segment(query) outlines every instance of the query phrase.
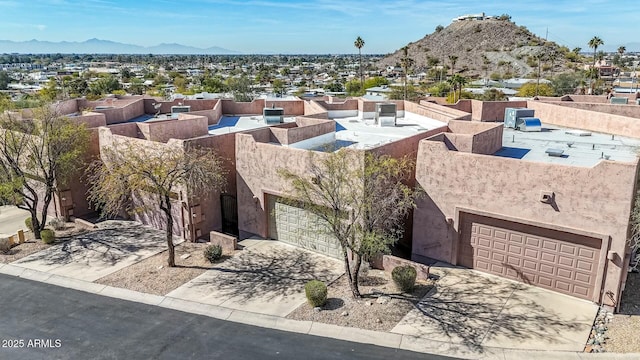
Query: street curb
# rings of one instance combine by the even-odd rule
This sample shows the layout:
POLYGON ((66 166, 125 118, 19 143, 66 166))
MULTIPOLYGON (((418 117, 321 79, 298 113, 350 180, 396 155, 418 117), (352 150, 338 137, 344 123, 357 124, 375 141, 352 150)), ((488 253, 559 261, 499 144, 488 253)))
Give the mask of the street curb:
POLYGON ((415 336, 354 328, 309 321, 299 321, 272 315, 255 313, 166 296, 155 295, 114 287, 21 267, 10 264, 0 264, 0 274, 8 275, 94 294, 134 302, 210 317, 222 320, 278 330, 379 346, 428 354, 447 356, 465 359, 500 360, 511 359, 533 359, 558 360, 607 359, 636 360, 640 354, 625 354, 609 353, 593 354, 569 351, 541 351, 486 347, 479 346, 476 350, 468 348, 461 344, 430 340, 415 336))

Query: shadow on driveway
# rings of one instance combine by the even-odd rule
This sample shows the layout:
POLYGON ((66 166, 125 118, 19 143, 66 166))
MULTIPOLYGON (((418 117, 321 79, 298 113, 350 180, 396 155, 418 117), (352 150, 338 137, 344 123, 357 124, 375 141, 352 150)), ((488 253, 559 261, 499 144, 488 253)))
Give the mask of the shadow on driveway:
POLYGON ((591 329, 597 306, 584 301, 530 286, 513 282, 492 276, 485 276, 469 270, 455 269, 455 275, 448 274, 440 280, 435 289, 417 304, 416 308, 405 317, 393 331, 428 338, 435 340, 462 344, 477 351, 482 349, 481 345, 510 348, 525 348, 543 350, 549 349, 582 351, 591 329))

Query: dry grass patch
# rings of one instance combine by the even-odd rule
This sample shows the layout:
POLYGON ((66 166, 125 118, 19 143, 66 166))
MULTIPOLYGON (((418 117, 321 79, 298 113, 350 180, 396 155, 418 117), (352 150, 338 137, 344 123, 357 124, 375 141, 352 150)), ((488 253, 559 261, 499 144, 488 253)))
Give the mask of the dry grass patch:
POLYGON ((390 331, 433 287, 434 282, 417 282, 414 291, 410 294, 402 294, 396 288, 389 274, 379 270, 370 270, 360 283, 360 290, 364 297, 360 299, 353 299, 347 280, 344 275, 328 286, 328 299, 321 311, 316 311, 307 303, 302 305, 289 314, 287 318, 296 320, 315 321, 329 324, 381 331, 390 331))
POLYGON ((634 353, 640 352, 640 337, 637 335, 640 334, 640 273, 630 273, 627 280, 626 287, 622 297, 620 313, 614 315, 613 319, 608 325, 608 329, 605 335, 607 338, 605 348, 607 352, 634 353))
POLYGON ((203 251, 211 243, 200 243, 184 242, 176 246, 176 267, 167 267, 167 254, 166 250, 123 269, 95 281, 97 283, 157 295, 165 295, 216 265, 209 262, 203 257, 203 251))

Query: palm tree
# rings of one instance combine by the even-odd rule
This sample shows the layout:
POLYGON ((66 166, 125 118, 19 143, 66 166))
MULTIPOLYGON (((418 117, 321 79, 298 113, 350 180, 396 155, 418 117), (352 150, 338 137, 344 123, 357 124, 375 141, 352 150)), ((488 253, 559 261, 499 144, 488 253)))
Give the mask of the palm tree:
POLYGON ((407 76, 409 67, 413 64, 414 60, 409 57, 408 54, 408 50, 409 50, 408 46, 404 46, 402 49, 403 53, 403 56, 401 60, 401 64, 403 68, 403 99, 406 100, 407 96, 407 76))
POLYGON ((454 100, 453 102, 455 103, 460 99, 463 86, 468 83, 468 79, 467 78, 457 74, 454 74, 448 81, 451 86, 453 87, 454 100), (456 90, 458 90, 458 96, 456 99, 456 90))
POLYGON ((624 46, 619 46, 617 50, 617 51, 620 55, 621 57, 626 51, 626 47, 624 46))
POLYGON ((361 50, 362 48, 365 44, 364 40, 359 36, 358 36, 354 43, 354 46, 358 49, 359 55, 359 69, 360 75, 361 91, 364 91, 364 85, 363 74, 362 63, 361 50))
POLYGON ((604 43, 602 39, 596 36, 594 36, 588 43, 588 45, 589 47, 594 49, 594 57, 593 64, 595 68, 597 48, 602 45, 604 45, 604 43))
POLYGON ((452 70, 451 74, 453 77, 456 61, 457 63, 458 57, 459 56, 452 55, 447 56, 452 64, 452 70))
MULTIPOLYGON (((604 44, 603 40, 597 36, 594 36, 588 43, 589 47, 594 49, 593 64, 593 68, 595 68, 596 61, 597 57, 597 48, 602 45, 604 44)), ((597 78, 597 72, 593 72, 591 73, 596 75, 597 78)), ((595 84, 595 80, 593 83, 595 84)))

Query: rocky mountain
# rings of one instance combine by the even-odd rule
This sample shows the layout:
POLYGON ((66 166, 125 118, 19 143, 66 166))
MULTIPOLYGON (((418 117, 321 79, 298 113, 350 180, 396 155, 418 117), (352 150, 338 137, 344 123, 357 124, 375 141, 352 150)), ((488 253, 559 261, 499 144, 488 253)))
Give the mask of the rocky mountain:
POLYGON ((200 48, 176 44, 161 44, 151 47, 147 47, 93 38, 82 42, 55 42, 32 40, 19 42, 7 40, 0 40, 0 53, 11 53, 34 54, 52 53, 71 54, 182 54, 203 54, 207 55, 230 54, 238 54, 238 52, 231 50, 218 47, 200 48))
MULTIPOLYGON (((485 20, 472 20, 453 22, 449 26, 439 29, 419 40, 408 44, 408 57, 414 60, 413 67, 414 71, 425 71, 441 64, 451 67, 452 63, 448 56, 457 56, 454 71, 468 77, 488 77, 494 73, 503 74, 507 73, 515 77, 524 77, 538 70, 536 56, 543 51, 552 55, 544 62, 544 75, 565 71, 565 55, 568 51, 567 47, 562 47, 552 42, 548 42, 532 33, 523 26, 519 26, 508 20, 487 19, 485 20)), ((399 65, 404 55, 404 50, 400 49, 377 62, 380 68, 399 65)))

